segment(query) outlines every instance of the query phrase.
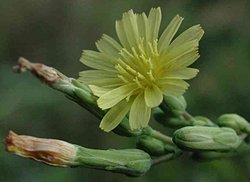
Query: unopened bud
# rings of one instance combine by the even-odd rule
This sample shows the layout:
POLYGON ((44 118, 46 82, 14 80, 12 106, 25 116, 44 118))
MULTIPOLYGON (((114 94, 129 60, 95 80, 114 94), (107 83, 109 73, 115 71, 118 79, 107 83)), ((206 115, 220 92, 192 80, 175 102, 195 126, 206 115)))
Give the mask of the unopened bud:
POLYGON ((131 176, 138 176, 142 175, 147 172, 150 168, 152 163, 151 159, 149 155, 143 151, 138 149, 133 149, 113 150, 115 149, 104 150, 90 149, 72 144, 60 140, 50 139, 45 139, 28 136, 14 134, 11 130, 5 140, 6 149, 7 151, 23 157, 30 158, 53 166, 68 167, 73 167, 82 166, 90 168, 99 169, 114 172, 125 174, 131 176))
POLYGON ((173 140, 175 144, 179 147, 183 149, 194 151, 229 151, 237 149, 241 142, 241 139, 239 138, 234 130, 230 128, 209 127, 199 126, 193 126, 195 127, 188 126, 190 127, 186 127, 176 130, 174 134, 173 140))
POLYGON ((218 118, 217 123, 219 126, 232 128, 233 129, 238 133, 243 132, 250 133, 250 124, 242 117, 236 114, 224 114, 218 118))
POLYGON ((5 140, 6 149, 7 151, 23 157, 30 158, 35 160, 40 161, 53 166, 58 166, 65 167, 72 163, 76 155, 77 148, 76 146, 69 143, 60 140, 50 139, 44 139, 28 136, 22 135, 18 135, 12 131, 11 130, 5 140))
POLYGON ((194 120, 192 125, 195 126, 215 126, 215 124, 209 119, 205 117, 201 116, 196 116, 195 115, 194 120))
POLYGON ((166 153, 165 148, 165 144, 161 141, 157 139, 147 136, 142 136, 144 137, 140 137, 136 145, 138 146, 136 147, 145 151, 151 155, 155 156, 159 156, 162 155, 166 153))
POLYGON ((173 128, 180 128, 185 126, 189 126, 192 125, 192 121, 187 120, 179 118, 179 117, 172 116, 167 113, 163 112, 160 108, 155 108, 153 111, 153 115, 156 121, 160 123, 165 126, 173 128))
POLYGON ((164 99, 161 105, 159 106, 165 111, 163 112, 170 113, 171 113, 175 115, 179 115, 185 112, 187 105, 185 98, 182 96, 164 96, 164 99))

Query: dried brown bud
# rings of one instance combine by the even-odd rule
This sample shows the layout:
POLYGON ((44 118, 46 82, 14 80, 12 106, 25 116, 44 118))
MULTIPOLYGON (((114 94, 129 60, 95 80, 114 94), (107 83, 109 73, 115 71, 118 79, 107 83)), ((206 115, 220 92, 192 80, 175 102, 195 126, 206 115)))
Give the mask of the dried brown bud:
POLYGON ((53 68, 45 65, 44 64, 36 63, 32 63, 26 59, 22 57, 21 56, 18 60, 18 65, 14 66, 13 69, 14 71, 18 73, 23 72, 27 70, 28 70, 31 72, 43 82, 47 83, 48 84, 52 84, 56 81, 63 78, 64 76, 64 75, 60 73, 60 72, 53 68))
POLYGON ((74 159, 76 155, 77 148, 76 146, 66 142, 60 140, 50 139, 44 139, 28 136, 22 135, 18 135, 12 131, 9 131, 9 133, 5 140, 6 150, 9 152, 14 153, 17 155, 28 158, 31 158, 35 160, 43 162, 49 165, 56 166, 65 167, 69 165, 74 159))

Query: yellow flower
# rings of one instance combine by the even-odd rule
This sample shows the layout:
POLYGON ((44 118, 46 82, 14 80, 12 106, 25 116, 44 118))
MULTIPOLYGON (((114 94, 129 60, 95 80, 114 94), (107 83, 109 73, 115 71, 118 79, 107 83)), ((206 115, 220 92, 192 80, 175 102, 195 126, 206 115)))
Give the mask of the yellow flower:
POLYGON ((186 68, 190 65, 199 57, 198 48, 199 41, 204 33, 200 25, 196 25, 185 31, 173 40, 174 37, 183 20, 179 15, 175 16, 158 39, 158 35, 161 21, 161 12, 160 8, 152 8, 148 16, 144 13, 140 14, 136 14, 131 10, 123 14, 122 19, 116 22, 116 30, 120 43, 107 35, 103 35, 101 39, 95 43, 98 51, 84 50, 81 59, 82 63, 94 69, 80 72, 80 80, 89 86, 95 95, 99 97, 97 101, 98 106, 103 110, 110 109, 101 121, 100 127, 105 131, 110 131, 116 127, 129 112, 129 121, 131 129, 136 129, 146 127, 149 121, 151 113, 151 108, 159 106, 163 99, 163 95, 172 96, 179 96, 183 94, 188 87, 188 83, 184 81, 195 77, 199 70, 192 68, 186 68))

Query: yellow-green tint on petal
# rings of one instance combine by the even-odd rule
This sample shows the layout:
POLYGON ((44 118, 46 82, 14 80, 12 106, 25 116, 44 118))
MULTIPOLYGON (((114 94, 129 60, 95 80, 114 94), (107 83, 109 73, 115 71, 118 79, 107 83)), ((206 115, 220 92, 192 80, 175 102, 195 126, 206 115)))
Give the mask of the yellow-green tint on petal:
POLYGON ((121 45, 115 40, 109 36, 105 34, 104 34, 100 40, 96 42, 96 46, 99 51, 107 54, 113 57, 113 58, 117 58, 119 57, 118 54, 121 49, 122 49, 121 45))
POLYGON ((124 13, 121 21, 123 25, 123 27, 127 41, 128 41, 129 45, 130 48, 134 47, 135 49, 138 45, 139 41, 139 35, 137 23, 137 19, 135 14, 134 14, 133 10, 131 10, 126 13, 124 13))
POLYGON ((189 86, 189 84, 183 80, 175 79, 163 79, 158 81, 160 82, 158 83, 160 88, 164 95, 171 96, 178 96, 183 95, 185 91, 189 86))
POLYGON ((166 50, 165 54, 161 56, 161 58, 163 62, 165 61, 167 65, 172 60, 177 58, 183 55, 197 50, 198 48, 199 43, 198 40, 193 40, 191 41, 185 42, 182 44, 181 44, 174 46, 171 44, 167 51, 166 50))
POLYGON ((115 71, 114 66, 116 64, 116 60, 108 55, 103 53, 98 52, 89 50, 84 50, 80 60, 81 62, 91 68, 108 71, 113 72, 115 71))
POLYGON ((89 85, 89 87, 95 96, 99 97, 112 90, 112 88, 109 88, 99 87, 95 85, 89 85))
POLYGON ((158 35, 161 21, 161 11, 159 7, 157 8, 152 8, 149 13, 148 19, 148 23, 147 38, 146 40, 151 43, 155 40, 158 39, 158 35))
POLYGON ((194 26, 193 26, 186 30, 182 33, 172 42, 172 46, 178 46, 186 42, 193 41, 191 40, 195 40, 199 41, 202 37, 204 35, 204 31, 201 27, 200 25, 196 25, 194 26))
POLYGON ((172 40, 179 28, 184 18, 183 18, 178 15, 176 15, 169 24, 162 34, 159 40, 159 44, 158 45, 160 54, 164 54, 165 50, 166 51, 172 40))
POLYGON ((144 98, 145 96, 145 102, 147 106, 153 108, 151 107, 155 107, 157 106, 161 104, 159 103, 161 103, 163 99, 163 95, 161 90, 155 85, 151 85, 153 86, 150 86, 145 89, 145 93, 144 98))
POLYGON ((80 76, 79 79, 80 82, 83 82, 89 85, 95 85, 97 86, 110 88, 111 87, 117 87, 122 85, 121 81, 120 80, 115 73, 111 72, 109 72, 101 70, 87 70, 79 73, 80 76))
POLYGON ((133 90, 134 91, 137 89, 136 84, 128 84, 121 86, 106 93, 101 96, 97 101, 98 106, 104 110, 112 107, 125 98, 133 94, 133 90))
POLYGON ((145 102, 144 95, 143 93, 140 93, 134 100, 130 110, 129 119, 129 123, 132 130, 140 128, 143 128, 147 126, 150 119, 151 113, 151 108, 147 106, 145 102))
POLYGON ((168 79, 180 79, 187 80, 195 77, 199 71, 198 69, 190 68, 181 68, 179 69, 173 70, 167 73, 165 78, 168 79))
POLYGON ((131 101, 127 102, 126 100, 123 100, 110 109, 103 118, 100 124, 100 128, 107 132, 108 132, 114 129, 123 119, 129 111, 131 106, 131 101))

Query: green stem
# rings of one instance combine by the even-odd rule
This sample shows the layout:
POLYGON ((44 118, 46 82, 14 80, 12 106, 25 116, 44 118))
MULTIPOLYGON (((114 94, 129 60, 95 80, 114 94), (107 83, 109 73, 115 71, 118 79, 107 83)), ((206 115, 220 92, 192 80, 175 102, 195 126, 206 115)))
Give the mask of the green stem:
POLYGON ((158 131, 157 130, 151 129, 149 134, 150 136, 160 140, 164 142, 165 143, 169 144, 174 145, 174 144, 171 137, 165 135, 158 131))
POLYGON ((189 120, 193 120, 194 119, 192 115, 186 111, 181 115, 185 118, 183 119, 189 120))
POLYGON ((170 160, 174 158, 174 154, 173 153, 169 153, 171 154, 168 154, 158 157, 154 159, 153 158, 152 166, 159 164, 163 162, 169 161, 170 160))

